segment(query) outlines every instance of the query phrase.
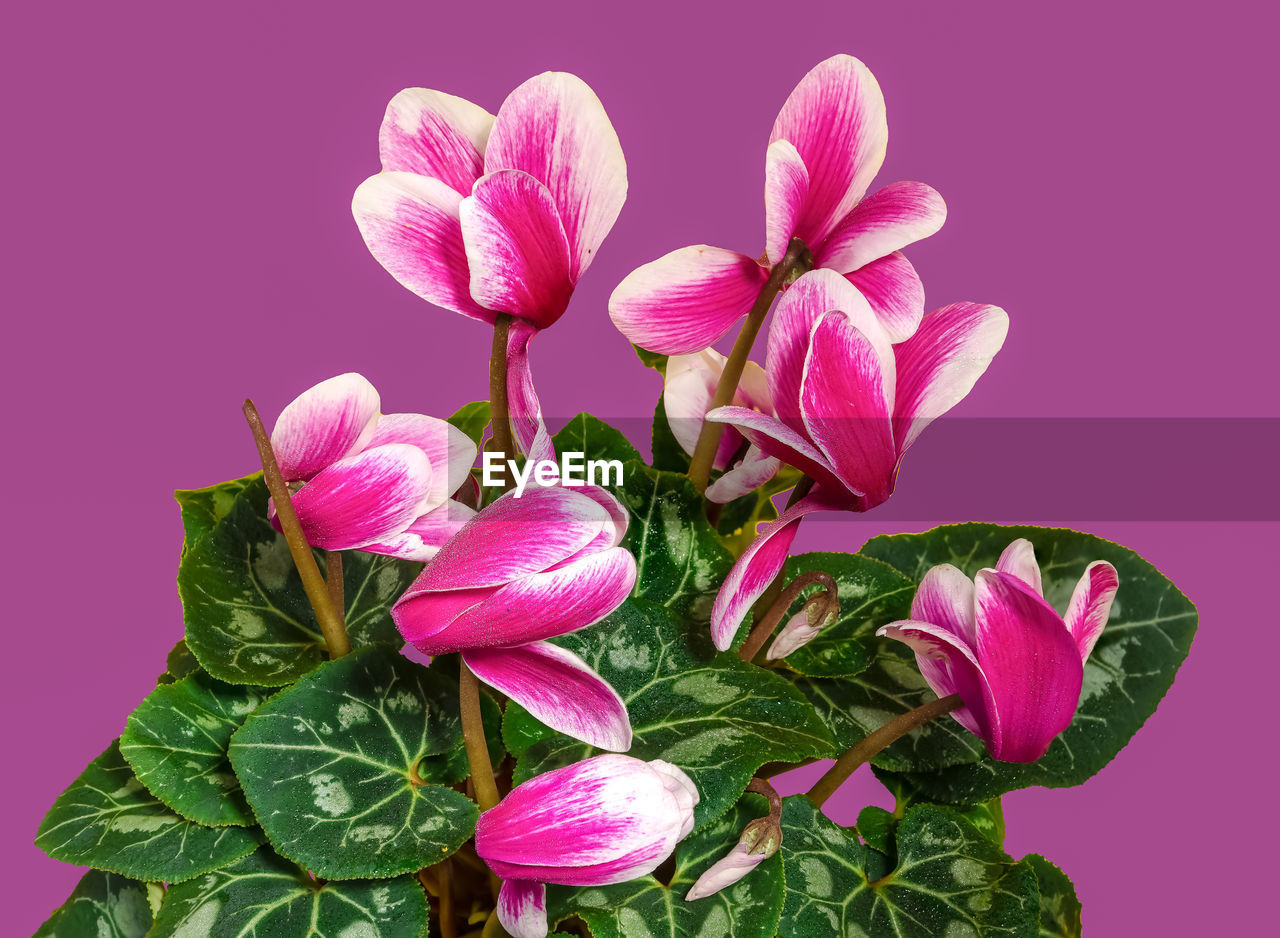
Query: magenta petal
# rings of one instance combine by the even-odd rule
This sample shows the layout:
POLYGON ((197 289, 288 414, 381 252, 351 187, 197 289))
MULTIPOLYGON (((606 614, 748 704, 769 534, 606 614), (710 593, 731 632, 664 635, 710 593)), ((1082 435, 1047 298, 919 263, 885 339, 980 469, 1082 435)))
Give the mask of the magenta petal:
POLYGON ((849 273, 937 232, 945 221, 947 207, 939 194, 928 185, 916 182, 898 182, 885 187, 862 200, 838 223, 825 242, 814 252, 817 265, 849 273))
POLYGON ((809 176, 803 161, 794 146, 786 140, 777 140, 769 145, 766 154, 765 187, 764 194, 766 221, 766 257, 770 266, 777 264, 785 254, 792 236, 796 230, 809 188, 809 176))
POLYGON ((836 55, 816 65, 800 82, 785 102, 773 127, 770 141, 787 140, 794 145, 809 173, 810 191, 796 234, 812 247, 820 244, 837 221, 843 218, 861 198, 883 162, 888 136, 883 95, 873 75, 859 60, 847 55, 836 55))
POLYGON ((555 460, 554 446, 542 416, 540 401, 534 386, 529 356, 529 344, 539 330, 531 323, 516 319, 510 324, 507 349, 507 383, 509 419, 517 443, 527 458, 534 460, 555 460))
POLYGON ((930 568, 922 579, 913 599, 910 618, 944 628, 968 647, 976 647, 976 630, 974 584, 972 580, 956 567, 950 564, 941 564, 930 568))
POLYGON ((945 413, 963 399, 986 369, 1003 343, 1008 329, 1008 315, 998 307, 969 303, 955 303, 934 311, 924 317, 918 330, 911 338, 895 347, 897 370, 897 398, 894 415, 894 436, 900 453, 904 452, 932 420, 945 413))
POLYGON ((386 414, 379 418, 372 437, 367 445, 370 448, 392 442, 413 444, 424 451, 433 467, 433 482, 430 495, 432 506, 442 504, 467 481, 477 454, 477 446, 465 433, 445 420, 419 414, 386 414))
POLYGON ((445 183, 437 179, 400 172, 388 172, 369 178, 358 187, 353 198, 352 211, 366 245, 377 261, 403 286, 434 305, 489 323, 493 323, 495 314, 474 301, 470 293, 470 276, 458 213, 462 197, 445 183))
POLYGON ((304 392, 286 406, 276 421, 271 436, 272 448, 284 478, 289 481, 309 479, 329 464, 366 447, 374 435, 380 403, 378 392, 361 374, 347 373, 323 381, 304 392))
POLYGON ((797 468, 834 493, 848 488, 836 474, 825 456, 807 438, 776 418, 746 408, 729 406, 715 409, 706 415, 709 421, 726 423, 737 428, 741 434, 764 453, 797 468))
POLYGON ((1043 596, 1042 578, 1040 568, 1035 556, 1034 547, 1030 541, 1024 538, 1018 538, 1011 542, 1000 555, 996 567, 998 571, 1013 575, 1029 586, 1039 595, 1043 596))
POLYGON ((548 931, 546 908, 546 887, 541 883, 530 880, 509 880, 502 881, 497 902, 497 917, 504 930, 513 938, 546 938, 548 931))
POLYGON ((710 346, 751 309, 769 273, 743 254, 703 245, 682 248, 632 271, 614 290, 609 301, 609 312, 616 326, 631 343, 662 354, 695 353, 710 346))
POLYGON ((479 679, 512 699, 548 727, 600 749, 625 753, 631 746, 632 730, 625 704, 616 691, 578 656, 563 648, 540 641, 512 648, 472 649, 463 652, 463 658, 479 679))
POLYGON ((523 172, 508 170, 486 174, 476 184, 471 195, 462 201, 459 210, 461 229, 470 271, 470 293, 483 306, 521 318, 543 329, 553 323, 564 313, 573 290, 568 244, 550 191, 535 178, 523 172))
POLYGON ((588 267, 619 214, 627 194, 626 163, 619 140, 597 95, 580 79, 568 73, 547 72, 529 79, 511 93, 498 111, 485 153, 485 172, 510 169, 528 173, 548 188, 563 224, 570 251, 569 280, 575 284, 588 267))
POLYGON ((482 108, 464 99, 438 91, 410 87, 396 94, 388 104, 379 135, 379 149, 383 171, 402 171, 439 179, 462 195, 468 194, 473 184, 483 173, 483 155, 494 117, 482 108))
POLYGON ((801 388, 801 414, 809 435, 847 486, 865 494, 871 506, 881 503, 892 493, 897 457, 891 430, 893 391, 893 355, 886 358, 843 312, 833 311, 823 316, 814 329, 801 388))
POLYGON ((407 444, 389 444, 364 451, 333 463, 315 476, 294 495, 291 500, 309 544, 314 547, 330 550, 350 549, 383 540, 406 529, 422 512, 431 484, 431 466, 422 450, 407 444))
POLYGON ((449 500, 418 518, 402 533, 362 547, 364 551, 417 561, 426 561, 432 559, 443 545, 465 525, 476 513, 473 509, 457 501, 449 500))
POLYGON ((978 641, 975 656, 989 684, 999 719, 999 732, 987 745, 993 759, 1011 762, 1029 762, 1041 758, 1054 738, 1071 723, 1080 695, 1083 674, 1080 650, 1060 617, 1028 585, 1013 575, 988 569, 979 571, 975 579, 978 641))
POLYGON ((1109 618, 1111 607, 1119 586, 1118 571, 1107 561, 1095 561, 1089 565, 1074 590, 1065 617, 1065 622, 1077 645, 1082 661, 1087 660, 1109 618))
POLYGON ((891 342, 900 343, 911 337, 918 328, 924 314, 925 295, 923 285, 915 269, 902 253, 895 252, 861 267, 845 276, 867 300, 891 342))

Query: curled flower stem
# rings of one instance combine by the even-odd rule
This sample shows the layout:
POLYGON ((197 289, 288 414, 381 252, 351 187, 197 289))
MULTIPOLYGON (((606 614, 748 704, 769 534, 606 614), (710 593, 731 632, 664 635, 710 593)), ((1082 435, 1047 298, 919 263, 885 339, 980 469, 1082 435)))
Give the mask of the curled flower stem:
POLYGON ((498 313, 495 320, 489 371, 492 432, 490 443, 492 451, 497 452, 502 459, 500 491, 506 491, 512 483, 507 470, 506 462, 514 453, 509 413, 507 374, 507 352, 509 332, 512 318, 509 314, 498 313))
POLYGON ((325 559, 326 563, 325 578, 329 596, 335 614, 345 629, 345 611, 343 561, 341 551, 326 551, 325 559))
POLYGON ((756 777, 751 780, 746 789, 747 791, 763 795, 768 801, 770 813, 770 817, 780 817, 782 806, 782 799, 772 784, 764 778, 756 777))
POLYGON ((270 493, 294 563, 301 578, 306 595, 315 614, 331 658, 336 659, 350 652, 350 645, 344 622, 332 603, 328 587, 320 571, 291 502, 291 498, 260 416, 252 400, 246 399, 242 409, 253 433, 263 467, 265 481, 270 493))
POLYGON ((821 571, 811 571, 800 574, 791 581, 771 605, 766 613, 753 627, 739 651, 739 656, 745 661, 752 661, 779 624, 794 601, 807 587, 817 584, 834 594, 837 590, 837 585, 831 576, 821 571))
POLYGON ((930 702, 900 715, 877 729, 844 753, 806 794, 819 808, 859 766, 868 761, 895 741, 928 721, 957 709, 962 705, 962 699, 957 693, 930 702))
MULTIPOLYGON (((707 411, 728 405, 733 399, 753 345, 776 296, 795 274, 811 268, 813 263, 812 255, 801 239, 793 238, 783 258, 773 267, 765 284, 761 289, 726 361, 707 411)), ((700 494, 705 491, 709 481, 715 455, 725 428, 723 424, 704 420, 691 460, 688 476, 700 494)))
POLYGON ((479 695, 479 682, 464 661, 459 661, 459 697, 462 726, 472 781, 480 811, 484 812, 495 806, 500 798, 489 754, 484 731, 479 695))

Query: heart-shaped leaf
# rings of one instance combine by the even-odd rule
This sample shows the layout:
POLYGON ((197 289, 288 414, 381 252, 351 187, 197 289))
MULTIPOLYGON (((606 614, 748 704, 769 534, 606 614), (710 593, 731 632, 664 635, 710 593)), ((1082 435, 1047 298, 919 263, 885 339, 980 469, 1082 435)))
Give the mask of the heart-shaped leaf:
POLYGON ((447 419, 449 423, 461 430, 478 446, 482 443, 484 430, 491 420, 491 414, 490 401, 475 401, 464 405, 447 419))
POLYGON ((568 421, 564 427, 551 438, 557 454, 580 453, 588 460, 617 460, 624 463, 631 460, 640 460, 640 454, 623 433, 591 414, 581 412, 568 421))
POLYGON ((145 884, 108 872, 90 870, 81 879, 69 897, 35 933, 34 938, 143 938, 152 924, 152 915, 145 884))
POLYGON ((184 551, 215 527, 218 522, 229 513, 239 495, 247 488, 261 482, 262 473, 258 472, 242 478, 195 490, 176 490, 174 496, 179 505, 184 533, 184 551))

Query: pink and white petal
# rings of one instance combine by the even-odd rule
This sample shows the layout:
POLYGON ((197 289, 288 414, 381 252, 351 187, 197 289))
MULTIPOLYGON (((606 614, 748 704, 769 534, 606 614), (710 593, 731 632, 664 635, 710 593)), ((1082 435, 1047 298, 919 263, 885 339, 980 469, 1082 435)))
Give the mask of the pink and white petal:
POLYGON ((1079 700, 1083 674, 1081 656, 1075 640, 1055 611, 1028 585, 1012 574, 989 569, 980 570, 975 579, 977 634, 976 658, 990 686, 1000 726, 993 743, 988 741, 988 751, 997 761, 1028 762, 1041 758, 1054 738, 1070 724, 1079 700))
POLYGON ((459 214, 470 272, 470 292, 475 301, 488 308, 516 316, 545 329, 564 313, 573 289, 569 263, 569 247, 549 190, 530 175, 513 170, 485 174, 476 184, 471 195, 460 202, 459 214))
MULTIPOLYGON (((421 514, 431 486, 432 468, 426 456, 419 448, 406 444, 388 444, 361 452, 333 463, 317 474, 293 496, 291 500, 309 544, 313 547, 329 550, 351 549, 382 541, 403 531, 421 514)), ((269 515, 278 527, 273 511, 269 515)))
POLYGON ((908 645, 913 650, 922 677, 939 698, 959 693, 965 705, 950 713, 963 727, 981 738, 989 749, 996 744, 1000 730, 1000 716, 995 707, 989 684, 978 663, 972 649, 948 628, 927 622, 902 620, 877 629, 877 636, 891 638, 908 645))
POLYGON ((305 391, 286 406, 277 419, 271 434, 271 444, 282 474, 287 481, 307 480, 336 460, 366 448, 374 435, 379 413, 380 399, 377 391, 367 379, 357 373, 347 373, 322 381, 305 391))
POLYGON ((800 82, 783 105, 771 133, 770 141, 787 140, 795 146, 809 174, 809 194, 795 234, 812 247, 821 243, 832 228, 859 201, 882 164, 886 150, 888 133, 883 95, 872 73, 857 59, 847 55, 836 55, 816 65, 800 82))
MULTIPOLYGON (((698 353, 670 356, 665 370, 663 402, 666 419, 676 441, 686 453, 692 455, 701 432, 707 412, 725 364, 725 357, 713 349, 706 349, 698 353)), ((728 431, 722 437, 713 460, 713 468, 724 469, 741 444, 741 436, 728 431)))
POLYGON ((711 502, 725 504, 756 490, 776 475, 781 467, 781 460, 765 453, 753 444, 747 450, 742 460, 735 466, 727 470, 706 489, 705 495, 711 502))
MULTIPOLYGON (((422 650, 435 654, 483 648, 509 647, 569 633, 594 624, 604 618, 626 599, 634 586, 637 572, 634 557, 625 548, 617 547, 579 558, 572 563, 517 579, 498 588, 473 605, 458 613, 441 629, 432 635, 415 637, 414 642, 422 650)), ((408 604, 410 598, 407 594, 398 604, 408 604)), ((427 593, 422 596, 429 601, 435 594, 427 593)))
POLYGON ((507 350, 507 390, 509 419, 517 444, 529 460, 555 460, 554 446, 544 421, 538 396, 534 386, 529 355, 529 344, 539 330, 533 323, 522 320, 513 320, 509 328, 507 350))
POLYGON ((918 328, 923 317, 925 300, 923 284, 913 266, 901 252, 895 252, 861 267, 845 276, 867 300, 892 343, 900 343, 911 337, 918 328))
POLYGON ((942 564, 932 567, 923 577, 912 602, 911 615, 912 620, 927 622, 945 629, 970 648, 976 647, 976 628, 973 581, 954 565, 942 564))
POLYGON ((680 248, 631 272, 614 290, 609 301, 609 313, 616 327, 633 344, 652 351, 670 355, 698 352, 710 346, 751 309, 769 273, 743 254, 704 245, 680 248))
POLYGON ((956 303, 936 310, 924 317, 918 330, 911 338, 895 347, 897 370, 897 400, 893 419, 895 440, 900 455, 908 448, 930 422, 948 411, 966 396, 1002 346, 1008 330, 1008 315, 999 307, 969 303, 956 303))
POLYGON ((801 387, 801 415, 808 434, 846 487, 865 494, 871 506, 882 503, 893 492, 897 456, 892 435, 893 369, 891 356, 886 362, 863 333, 841 311, 832 311, 822 317, 814 329, 801 387))
POLYGON ((695 901, 712 895, 739 881, 770 856, 767 852, 752 853, 746 843, 738 842, 730 852, 716 862, 703 873, 685 895, 685 901, 695 901))
POLYGON ((813 511, 829 509, 833 506, 814 493, 789 506, 775 521, 760 526, 756 537, 733 565, 714 602, 710 622, 711 635, 716 648, 722 651, 729 649, 751 607, 767 589, 784 565, 792 542, 805 515, 813 511))
POLYGON ((839 222, 829 236, 814 252, 816 264, 847 274, 937 232, 946 219, 946 205, 939 193, 928 185, 916 182, 898 182, 886 186, 862 200, 839 222))
POLYGON ((880 358, 892 357, 892 347, 867 299, 845 278, 834 271, 819 269, 803 274, 779 299, 770 328, 766 358, 766 370, 774 410, 779 418, 797 431, 804 432, 800 409, 800 387, 813 331, 819 319, 828 311, 839 310, 871 341, 880 358))
POLYGON ((570 255, 569 278, 575 284, 588 267, 619 214, 627 194, 626 163, 618 137, 598 97, 583 80, 569 73, 547 72, 525 81, 510 94, 498 111, 485 153, 485 171, 519 170, 531 175, 550 190, 567 237, 570 255))
POLYGON ((569 562, 587 553, 606 549, 620 545, 626 534, 631 516, 616 497, 606 489, 593 485, 584 485, 579 487, 574 487, 574 491, 594 500, 610 515, 611 523, 605 526, 595 540, 585 546, 573 557, 569 558, 569 562))
POLYGON ((700 793, 690 777, 679 767, 665 760, 656 759, 647 761, 648 768, 658 775, 673 803, 675 815, 679 823, 678 839, 683 840, 692 830, 695 822, 694 810, 700 801, 700 793))
POLYGON ((809 190, 809 175, 801 156, 793 145, 784 138, 770 143, 766 153, 765 182, 764 196, 766 223, 765 255, 770 266, 777 264, 786 253, 791 237, 796 230, 809 190))
POLYGON ((516 702, 546 726, 600 749, 624 753, 632 744, 632 730, 626 706, 619 694, 576 654, 547 642, 540 641, 510 648, 463 650, 463 659, 479 679, 516 702))
POLYGON ((414 445, 423 450, 433 466, 432 507, 442 504, 468 480, 477 454, 477 446, 463 431, 444 420, 420 414, 385 414, 380 417, 368 447, 394 442, 414 445))
POLYGON ((1113 565, 1105 561, 1095 561, 1090 564, 1074 589, 1065 618, 1065 622, 1077 645, 1082 662, 1088 658, 1108 620, 1112 604, 1119 587, 1118 574, 1113 565))
POLYGON ((776 418, 746 408, 726 406, 707 413, 707 420, 725 423, 737 428, 748 441, 766 454, 797 468, 834 493, 848 489, 823 454, 807 438, 776 418))
POLYGON ((364 551, 416 561, 426 561, 434 558, 442 546, 476 514, 475 510, 457 501, 448 500, 415 520, 403 533, 362 547, 364 551))
POLYGON ((548 931, 546 907, 546 889, 544 884, 531 880, 519 880, 509 879, 503 881, 499 892, 496 911, 499 922, 510 938, 546 938, 548 931))
POLYGON ((396 94, 389 103, 379 133, 379 150, 383 171, 402 171, 439 179, 462 195, 468 194, 473 184, 483 173, 483 156, 494 118, 490 113, 469 101, 443 92, 419 88, 408 88, 396 94))
POLYGON ((1018 538, 1011 542, 1002 553, 997 561, 996 570, 1013 575, 1028 585, 1039 595, 1043 597, 1043 590, 1041 572, 1036 558, 1033 544, 1027 538, 1018 538))
POLYGON ((771 393, 769 389, 768 377, 763 367, 749 359, 745 364, 733 402, 769 414, 774 412, 771 393))
POLYGON ((399 282, 413 293, 435 305, 492 324, 496 314, 473 300, 470 293, 470 276, 458 213, 462 196, 441 180, 402 172, 389 172, 370 177, 358 187, 353 198, 352 211, 364 241, 376 260, 399 282))
POLYGON ((777 660, 783 658, 812 641, 821 632, 821 624, 815 625, 811 620, 807 609, 803 609, 787 622, 777 634, 764 655, 767 660, 777 660))

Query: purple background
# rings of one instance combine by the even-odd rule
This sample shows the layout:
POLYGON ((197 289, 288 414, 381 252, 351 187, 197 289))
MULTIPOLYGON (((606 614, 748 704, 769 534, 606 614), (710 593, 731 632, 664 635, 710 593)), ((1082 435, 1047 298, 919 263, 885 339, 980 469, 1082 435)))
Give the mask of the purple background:
MULTIPOLYGON (((369 4, 342 13, 313 4, 33 4, 9 11, 2 37, 6 100, 6 397, 15 419, 5 460, 6 548, 5 930, 28 935, 71 888, 79 872, 42 856, 30 841, 51 800, 122 727, 126 714, 148 691, 182 625, 174 587, 180 532, 171 489, 207 485, 256 468, 238 402, 252 394, 268 419, 311 382, 345 370, 361 370, 380 388, 386 409, 444 414, 486 394, 487 332, 476 323, 429 307, 393 282, 366 253, 347 208, 353 187, 377 168, 376 133, 385 101, 405 85, 438 87, 495 109, 512 86, 546 68, 576 71, 598 91, 619 131, 630 165, 630 201, 564 320, 534 344, 534 366, 547 414, 566 416, 588 407, 607 418, 647 417, 659 388, 606 318, 607 294, 630 269, 675 247, 702 241, 756 253, 763 242, 761 191, 764 144, 778 105, 809 66, 840 50, 866 60, 887 92, 892 137, 882 182, 917 178, 937 186, 951 207, 944 232, 910 251, 935 305, 961 298, 1002 304, 1013 319, 1008 345, 960 412, 972 416, 1276 416, 1274 295, 1253 274, 1274 265, 1273 33, 1256 3, 934 4, 667 4, 489 4, 471 16, 458 6, 369 4)), ((1107 770, 1078 790, 1017 792, 1007 798, 1010 852, 1043 851, 1076 879, 1090 936, 1251 932, 1270 882, 1269 809, 1254 809, 1250 795, 1269 799, 1276 766, 1273 722, 1263 704, 1280 644, 1255 582, 1276 575, 1276 524, 1118 522, 1026 517, 985 520, 1072 522, 1138 549, 1200 605, 1202 630, 1180 679, 1149 725, 1107 770), (1220 753, 1232 769, 1219 785, 1205 760, 1220 753), (1230 891, 1202 886, 1230 868, 1230 891)), ((872 516, 806 527, 797 549, 852 549, 887 527, 872 516)), ((882 794, 861 775, 831 807, 842 821, 882 794)), ((1208 500, 1233 478, 1230 451, 1186 498, 1208 500)), ((1152 472, 1150 464, 1114 465, 1097 452, 1098 475, 1152 472)), ((1065 450, 1090 447, 1080 436, 1057 442, 1065 450)))

